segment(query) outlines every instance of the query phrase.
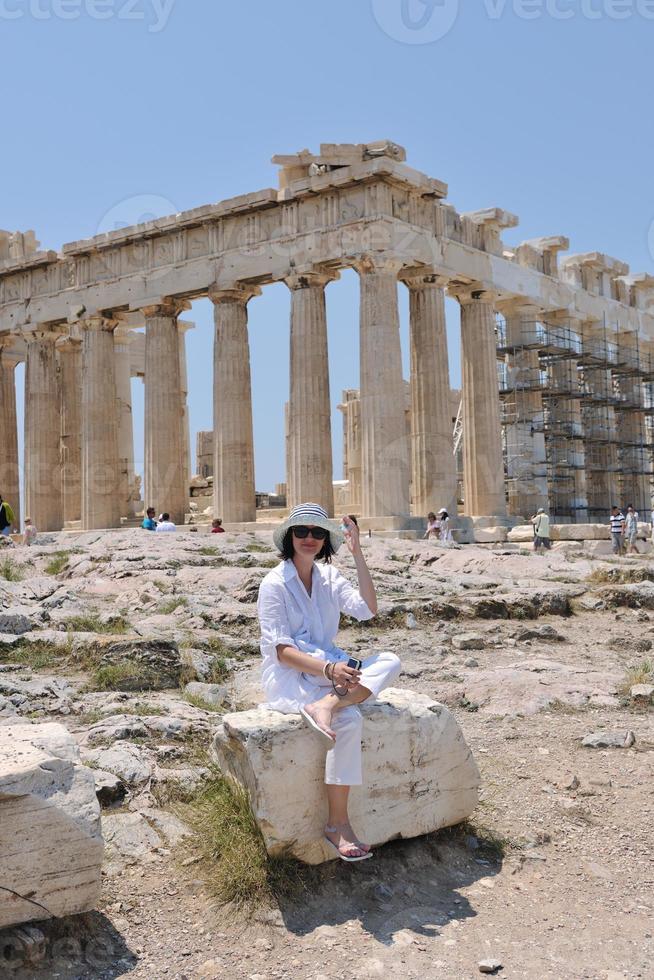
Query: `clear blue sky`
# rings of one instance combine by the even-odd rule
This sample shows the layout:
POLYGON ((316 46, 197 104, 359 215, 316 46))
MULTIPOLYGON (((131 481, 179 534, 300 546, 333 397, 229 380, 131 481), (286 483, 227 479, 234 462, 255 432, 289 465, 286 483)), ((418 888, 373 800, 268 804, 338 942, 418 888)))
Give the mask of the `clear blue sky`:
MULTIPOLYGON (((451 200, 461 211, 499 205, 520 215, 522 225, 506 234, 508 244, 549 233, 569 235, 573 251, 600 250, 629 262, 634 272, 654 269, 648 238, 654 214, 652 179, 652 59, 654 4, 651 0, 379 0, 332 0, 327 5, 295 0, 0 0, 0 48, 3 78, 3 137, 0 228, 35 229, 43 247, 51 248, 154 213, 185 209, 277 184, 271 154, 318 147, 320 142, 359 142, 388 137, 407 147, 409 164, 449 183, 451 200)), ((288 388, 288 290, 279 284, 250 304, 257 486, 264 490, 284 478, 283 407, 288 388)), ((358 277, 350 271, 328 289, 332 402, 337 405, 342 387, 358 386, 358 277)), ((197 329, 188 341, 191 430, 211 428, 211 304, 207 300, 193 305, 197 329)), ((448 304, 452 383, 459 381, 456 308, 448 304)), ((142 467, 142 392, 134 385, 137 469, 142 467)), ((336 476, 340 476, 340 414, 334 410, 336 476)), ((402 287, 403 345, 407 348, 406 301, 402 287)))

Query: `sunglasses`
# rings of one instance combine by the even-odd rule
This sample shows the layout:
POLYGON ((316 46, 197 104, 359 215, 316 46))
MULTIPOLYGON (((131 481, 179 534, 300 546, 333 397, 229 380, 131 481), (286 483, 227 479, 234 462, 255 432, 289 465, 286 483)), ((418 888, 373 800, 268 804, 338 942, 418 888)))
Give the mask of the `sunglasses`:
POLYGON ((329 533, 328 531, 319 527, 295 526, 292 529, 294 535, 300 539, 304 539, 311 535, 314 540, 323 541, 328 537, 329 533))

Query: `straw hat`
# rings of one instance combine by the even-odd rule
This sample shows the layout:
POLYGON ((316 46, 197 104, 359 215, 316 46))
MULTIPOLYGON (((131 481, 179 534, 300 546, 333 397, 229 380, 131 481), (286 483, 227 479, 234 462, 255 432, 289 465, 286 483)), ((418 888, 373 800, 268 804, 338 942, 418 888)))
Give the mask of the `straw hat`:
POLYGON ((285 521, 273 532, 273 539, 276 547, 281 551, 286 533, 291 527, 300 525, 309 526, 315 526, 323 528, 329 532, 331 544, 334 551, 338 550, 345 540, 344 535, 335 522, 330 520, 324 508, 317 504, 308 502, 296 506, 285 521))

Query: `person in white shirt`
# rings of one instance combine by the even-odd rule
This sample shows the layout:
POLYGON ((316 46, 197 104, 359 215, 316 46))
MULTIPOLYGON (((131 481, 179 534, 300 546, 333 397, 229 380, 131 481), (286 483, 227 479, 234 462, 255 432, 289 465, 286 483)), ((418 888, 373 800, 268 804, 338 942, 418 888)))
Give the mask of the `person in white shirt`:
POLYGON ((272 536, 284 560, 266 575, 259 589, 258 610, 261 633, 260 646, 263 657, 262 681, 268 708, 285 713, 300 713, 308 727, 323 740, 327 750, 325 772, 328 812, 325 839, 338 857, 347 862, 364 860, 372 855, 369 847, 358 840, 349 822, 348 799, 351 785, 362 785, 361 733, 363 720, 357 705, 377 695, 396 680, 402 668, 398 657, 390 652, 379 652, 359 662, 335 645, 341 612, 358 620, 370 620, 377 612, 376 594, 360 544, 358 526, 348 517, 342 517, 344 532, 330 521, 324 508, 310 502, 297 506, 272 536), (345 540, 357 568, 358 591, 331 564, 331 557, 345 540))
POLYGON ((176 526, 170 519, 169 513, 165 512, 160 515, 159 521, 156 527, 156 532, 171 532, 176 531, 176 526))

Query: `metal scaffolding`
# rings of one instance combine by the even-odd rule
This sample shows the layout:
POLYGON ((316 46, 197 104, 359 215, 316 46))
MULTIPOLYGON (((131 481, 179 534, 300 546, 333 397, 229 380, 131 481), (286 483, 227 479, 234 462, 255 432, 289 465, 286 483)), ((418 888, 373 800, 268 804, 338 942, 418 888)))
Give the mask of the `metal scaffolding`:
POLYGON ((611 505, 633 503, 643 520, 650 520, 654 443, 654 366, 650 355, 640 352, 637 339, 608 329, 606 323, 582 335, 567 322, 521 321, 517 337, 508 338, 506 320, 498 314, 496 324, 498 370, 507 493, 510 511, 512 500, 531 499, 523 490, 540 485, 546 476, 548 506, 553 517, 562 522, 605 521, 611 505), (541 433, 544 440, 544 459, 535 457, 533 448, 541 433), (631 341, 617 344, 608 336, 631 341))

